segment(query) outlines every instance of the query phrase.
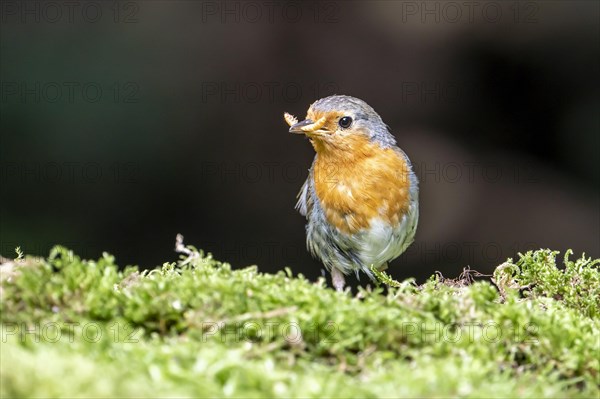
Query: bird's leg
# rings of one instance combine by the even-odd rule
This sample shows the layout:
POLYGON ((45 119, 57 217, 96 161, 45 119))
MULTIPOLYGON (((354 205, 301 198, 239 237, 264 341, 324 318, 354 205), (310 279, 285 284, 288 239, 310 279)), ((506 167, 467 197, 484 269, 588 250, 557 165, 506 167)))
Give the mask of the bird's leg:
POLYGON ((340 270, 334 267, 331 269, 332 283, 337 292, 342 292, 345 284, 345 280, 344 275, 340 270))

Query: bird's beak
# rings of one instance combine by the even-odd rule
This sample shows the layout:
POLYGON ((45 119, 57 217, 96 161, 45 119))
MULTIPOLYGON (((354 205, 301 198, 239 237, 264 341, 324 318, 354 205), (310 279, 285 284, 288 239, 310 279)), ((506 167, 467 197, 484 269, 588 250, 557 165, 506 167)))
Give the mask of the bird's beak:
POLYGON ((321 129, 324 127, 326 122, 326 118, 322 116, 319 120, 315 121, 308 118, 300 122, 296 122, 295 118, 286 116, 286 119, 291 127, 290 126, 289 132, 296 134, 304 134, 310 136, 320 136, 328 132, 321 129))
POLYGON ((290 133, 299 134, 303 134, 307 133, 307 129, 302 129, 314 124, 314 122, 310 119, 306 119, 302 121, 294 124, 290 127, 289 131, 290 133))

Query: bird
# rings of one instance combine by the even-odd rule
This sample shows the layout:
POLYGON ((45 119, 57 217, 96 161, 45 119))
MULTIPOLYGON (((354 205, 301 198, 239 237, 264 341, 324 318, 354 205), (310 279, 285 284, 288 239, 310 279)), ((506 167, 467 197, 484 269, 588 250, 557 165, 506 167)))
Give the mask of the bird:
POLYGON ((296 207, 300 214, 306 217, 306 245, 312 256, 319 259, 331 274, 332 284, 337 291, 344 291, 345 276, 354 272, 359 279, 361 271, 375 282, 371 266, 380 271, 386 270, 390 261, 401 255, 414 240, 419 217, 418 180, 413 170, 411 162, 405 152, 397 146, 396 140, 388 127, 374 109, 361 99, 345 95, 332 95, 318 100, 310 105, 305 119, 301 121, 285 111, 284 118, 289 127, 289 132, 307 137, 316 152, 306 180, 298 193, 296 207))

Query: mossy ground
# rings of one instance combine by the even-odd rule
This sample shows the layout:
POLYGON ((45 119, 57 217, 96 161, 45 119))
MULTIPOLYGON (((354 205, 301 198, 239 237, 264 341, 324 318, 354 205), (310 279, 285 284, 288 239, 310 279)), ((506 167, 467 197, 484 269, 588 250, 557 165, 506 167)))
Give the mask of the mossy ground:
POLYGON ((358 293, 336 293, 321 280, 313 282, 286 270, 274 275, 259 273, 256 267, 234 270, 200 251, 150 272, 138 272, 134 266, 120 271, 109 254, 96 261, 82 260, 63 247, 56 247, 46 260, 27 257, 0 265, 2 334, 0 391, 3 397, 162 397, 166 396, 223 397, 589 397, 599 396, 600 276, 597 261, 581 258, 574 262, 565 257, 564 267, 556 267, 556 252, 541 250, 524 254, 517 262, 510 260, 497 268, 491 281, 448 280, 436 275, 420 287, 408 280, 393 288, 360 289, 358 293))

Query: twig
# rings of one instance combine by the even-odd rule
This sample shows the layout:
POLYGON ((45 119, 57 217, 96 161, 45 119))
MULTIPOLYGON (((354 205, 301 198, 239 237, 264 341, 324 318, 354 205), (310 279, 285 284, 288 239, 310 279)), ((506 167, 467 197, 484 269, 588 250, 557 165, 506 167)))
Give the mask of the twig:
POLYGON ((182 234, 177 234, 176 239, 175 252, 183 254, 188 257, 179 264, 182 266, 192 261, 192 260, 200 257, 200 253, 189 248, 184 245, 183 240, 184 238, 182 234))
POLYGON ((188 256, 194 256, 194 251, 191 250, 184 245, 183 240, 184 238, 182 234, 177 234, 176 239, 175 252, 184 254, 188 256))

